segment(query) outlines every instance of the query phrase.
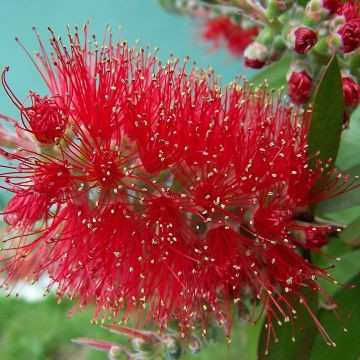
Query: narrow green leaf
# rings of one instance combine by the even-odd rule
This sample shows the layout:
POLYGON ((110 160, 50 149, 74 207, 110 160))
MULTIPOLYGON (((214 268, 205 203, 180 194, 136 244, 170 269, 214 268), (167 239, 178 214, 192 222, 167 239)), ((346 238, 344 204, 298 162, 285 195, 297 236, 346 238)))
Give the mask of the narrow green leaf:
POLYGON ((360 216, 359 216, 349 224, 347 228, 340 234, 340 238, 346 243, 353 246, 359 246, 360 244, 360 216))
MULTIPOLYGON (((317 205, 317 211, 319 212, 326 213, 335 212, 352 207, 360 205, 360 187, 357 188, 343 194, 327 200, 322 202, 317 205)), ((356 176, 360 176, 360 165, 357 165, 343 172, 346 174, 349 174, 351 179, 355 178, 356 176)))
POLYGON ((360 297, 360 272, 348 283, 357 286, 353 289, 346 287, 337 292, 334 298, 340 309, 344 309, 350 316, 344 319, 347 330, 347 332, 345 332, 341 323, 337 321, 332 311, 326 310, 321 310, 318 316, 319 320, 328 333, 333 339, 336 344, 336 347, 330 347, 325 344, 320 334, 316 336, 310 358, 310 360, 354 360, 359 359, 360 355, 360 297))
POLYGON ((297 3, 302 6, 305 7, 310 0, 297 0, 297 3))
POLYGON ((289 69, 291 61, 291 56, 287 55, 280 60, 267 67, 258 73, 249 80, 256 85, 263 85, 265 78, 268 83, 270 88, 279 88, 286 85, 287 81, 286 80, 286 74, 289 69))
MULTIPOLYGON (((301 360, 308 359, 310 353, 317 329, 315 324, 305 306, 299 303, 297 317, 294 322, 294 333, 295 343, 292 339, 293 335, 291 327, 291 322, 287 322, 280 326, 278 324, 275 328, 276 335, 278 338, 278 342, 276 342, 271 339, 268 350, 270 352, 265 356, 267 337, 267 331, 264 324, 260 337, 258 349, 258 360, 301 360)), ((318 310, 318 295, 308 288, 304 288, 302 292, 307 304, 313 313, 316 314, 318 310)))
POLYGON ((319 157, 325 164, 331 158, 334 164, 337 156, 342 128, 344 108, 341 73, 336 55, 331 59, 322 77, 316 93, 312 111, 311 122, 309 133, 309 153, 314 155, 317 151, 321 151, 319 157))
POLYGON ((336 164, 341 169, 348 169, 357 165, 360 164, 360 141, 359 143, 360 135, 360 105, 352 114, 350 118, 349 129, 345 130, 342 135, 341 140, 339 151, 336 164))
POLYGON ((354 276, 359 272, 360 256, 360 249, 352 250, 342 254, 336 253, 335 252, 329 253, 326 248, 322 249, 325 253, 341 259, 341 261, 337 261, 334 259, 327 259, 326 257, 322 257, 322 260, 315 264, 322 268, 329 268, 334 267, 328 272, 331 274, 332 278, 336 280, 339 284, 334 284, 324 279, 318 279, 319 282, 325 290, 327 292, 332 296, 339 290, 340 284, 344 284, 350 281, 350 279, 354 276))

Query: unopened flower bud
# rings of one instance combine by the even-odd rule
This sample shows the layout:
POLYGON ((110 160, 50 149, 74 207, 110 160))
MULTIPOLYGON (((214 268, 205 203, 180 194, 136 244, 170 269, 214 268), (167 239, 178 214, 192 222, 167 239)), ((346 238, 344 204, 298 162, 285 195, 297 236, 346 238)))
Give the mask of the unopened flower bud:
POLYGON ((326 42, 324 43, 328 45, 328 47, 334 52, 338 52, 342 46, 342 40, 341 36, 337 33, 333 33, 329 35, 326 42))
POLYGON ((304 54, 308 52, 317 42, 317 36, 315 32, 311 29, 307 27, 298 27, 298 28, 291 32, 289 38, 290 36, 290 41, 292 42, 295 52, 299 54, 304 54))
POLYGON ((292 102, 296 104, 303 104, 307 102, 310 98, 312 91, 313 86, 313 82, 311 76, 304 70, 300 71, 293 71, 290 76, 288 80, 288 93, 290 97, 292 102))
POLYGON ((197 336, 193 335, 189 335, 187 341, 187 347, 193 354, 198 353, 201 349, 201 342, 199 338, 197 336))
POLYGON ((269 58, 269 51, 267 47, 262 44, 258 42, 253 42, 245 49, 244 56, 244 60, 245 66, 250 67, 255 69, 259 69, 263 67, 267 62, 269 58))
POLYGON ((345 53, 351 52, 355 50, 360 47, 360 18, 349 21, 343 25, 342 25, 338 31, 338 34, 341 36, 342 42, 341 50, 345 53))
POLYGON ((294 5, 295 1, 296 0, 269 0, 267 7, 266 16, 270 19, 274 19, 285 12, 292 6, 294 5))
POLYGON ((165 347, 171 356, 175 357, 175 358, 179 356, 181 353, 181 345, 179 341, 175 336, 169 335, 165 335, 162 337, 162 341, 165 347))
POLYGON ((112 346, 108 354, 110 360, 129 360, 130 358, 128 353, 121 348, 116 346, 112 346))
POLYGON ((316 24, 316 22, 320 21, 330 15, 331 11, 328 6, 326 2, 327 0, 312 0, 307 3, 306 10, 307 23, 316 24))
POLYGON ((348 106, 353 107, 360 103, 360 88, 358 84, 350 77, 344 77, 342 78, 343 86, 344 101, 347 107, 348 106))
POLYGON ((153 343, 149 341, 145 341, 144 339, 136 337, 135 336, 132 340, 132 343, 134 347, 137 351, 145 352, 149 352, 153 350, 154 346, 154 344, 153 343))

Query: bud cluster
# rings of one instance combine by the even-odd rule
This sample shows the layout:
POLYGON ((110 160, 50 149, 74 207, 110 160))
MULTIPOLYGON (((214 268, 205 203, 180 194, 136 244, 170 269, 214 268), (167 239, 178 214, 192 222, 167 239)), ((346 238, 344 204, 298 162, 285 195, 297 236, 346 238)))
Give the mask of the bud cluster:
POLYGON ((176 330, 167 329, 161 333, 156 333, 152 331, 141 330, 137 330, 113 324, 111 325, 103 325, 103 327, 116 334, 128 337, 130 344, 126 347, 120 344, 100 340, 84 338, 79 338, 72 340, 76 344, 107 352, 110 360, 143 360, 178 359, 182 356, 189 353, 194 354, 198 353, 202 348, 204 342, 214 343, 214 338, 212 335, 216 328, 212 327, 211 335, 203 335, 199 336, 194 333, 190 333, 183 336, 176 330))
POLYGON ((216 34, 226 34, 226 23, 231 22, 238 27, 239 37, 228 37, 227 44, 228 49, 238 49, 237 55, 243 55, 245 65, 254 69, 260 69, 276 61, 285 56, 290 56, 292 64, 287 77, 288 81, 288 93, 293 103, 299 105, 306 104, 312 96, 318 82, 330 58, 337 53, 341 60, 344 83, 344 96, 348 114, 360 103, 360 4, 357 0, 309 0, 305 6, 301 6, 299 2, 290 0, 286 1, 271 0, 264 3, 257 0, 223 1, 216 0, 203 2, 193 1, 185 7, 182 2, 168 0, 167 2, 195 16, 210 17, 205 39, 214 40, 216 34), (246 28, 257 29, 251 32, 244 30, 244 23, 246 28), (241 9, 241 17, 236 13, 241 9), (242 46, 248 41, 247 47, 242 46))

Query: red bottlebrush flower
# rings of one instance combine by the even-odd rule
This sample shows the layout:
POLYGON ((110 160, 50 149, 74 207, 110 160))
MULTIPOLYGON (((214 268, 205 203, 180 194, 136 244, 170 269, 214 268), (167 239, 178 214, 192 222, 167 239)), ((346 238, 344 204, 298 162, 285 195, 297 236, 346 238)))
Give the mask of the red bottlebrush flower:
POLYGON ((288 93, 293 103, 298 104, 303 104, 307 102, 310 98, 312 92, 313 84, 312 79, 307 72, 303 70, 298 72, 294 71, 291 75, 288 82, 288 93))
POLYGON ((343 91, 345 104, 352 107, 356 106, 360 101, 360 87, 352 78, 348 77, 344 77, 342 78, 343 86, 343 91))
POLYGON ((204 29, 202 33, 202 38, 207 41, 211 41, 213 44, 213 48, 216 49, 220 47, 222 42, 225 42, 228 49, 233 55, 238 56, 242 56, 245 49, 254 39, 258 34, 258 28, 255 26, 249 29, 243 29, 240 24, 236 24, 228 17, 223 16, 214 19, 210 19, 206 21, 204 29))
POLYGON ((359 18, 360 18, 360 5, 358 1, 357 0, 351 1, 353 0, 349 0, 343 3, 338 7, 337 12, 339 15, 343 15, 347 21, 353 20, 359 18))
MULTIPOLYGON (((274 309, 280 309, 285 319, 293 319, 294 302, 304 301, 299 291, 304 287, 324 293, 316 277, 328 278, 327 271, 317 268, 297 254, 301 248, 319 248, 323 243, 318 225, 298 223, 296 216, 300 209, 357 186, 346 177, 340 177, 336 169, 326 172, 320 163, 310 170, 307 140, 309 118, 264 88, 256 89, 238 80, 222 88, 215 75, 194 68, 187 72, 186 67, 171 59, 165 66, 148 50, 128 48, 126 43, 114 43, 111 34, 102 47, 90 49, 86 26, 84 43, 77 32, 69 37, 70 48, 51 36, 55 65, 49 64, 45 52, 40 57, 40 70, 53 96, 61 96, 66 102, 50 104, 69 116, 69 126, 51 150, 25 147, 14 154, 1 150, 13 163, 3 167, 4 189, 15 194, 3 214, 9 226, 1 259, 7 284, 20 277, 33 277, 36 282, 44 272, 50 274, 49 288, 56 286, 58 296, 78 297, 77 307, 96 301, 95 317, 110 315, 114 319, 120 317, 125 321, 136 312, 135 325, 142 326, 153 320, 162 328, 172 319, 177 319, 183 332, 201 322, 204 330, 213 317, 223 323, 229 336, 231 327, 231 306, 247 295, 253 303, 261 300, 271 334, 274 309), (302 237, 292 233, 301 231, 302 237)), ((2 77, 5 87, 16 104, 20 104, 2 77)), ((324 336, 329 339, 319 323, 315 320, 324 336)))
POLYGON ((316 44, 317 40, 317 35, 312 29, 304 27, 298 27, 294 32, 295 39, 294 43, 294 47, 295 51, 299 54, 304 54, 306 53, 316 44))
POLYGON ((360 46, 360 18, 359 18, 348 21, 343 25, 342 25, 338 31, 338 34, 341 36, 342 42, 341 50, 345 53, 351 52, 359 48, 360 46))

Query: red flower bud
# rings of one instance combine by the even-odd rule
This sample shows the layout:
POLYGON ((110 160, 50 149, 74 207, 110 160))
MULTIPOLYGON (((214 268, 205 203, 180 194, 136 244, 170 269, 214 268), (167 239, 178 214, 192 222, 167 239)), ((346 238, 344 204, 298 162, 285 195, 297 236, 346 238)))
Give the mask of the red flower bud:
POLYGON ((344 101, 347 106, 355 107, 360 101, 360 88, 359 86, 352 78, 348 77, 343 77, 342 79, 343 83, 343 87, 344 101))
POLYGON ((244 56, 244 62, 245 66, 250 67, 255 69, 259 69, 263 67, 266 63, 268 59, 269 53, 268 55, 268 50, 266 46, 258 42, 253 42, 245 49, 244 56))
POLYGON ((304 54, 306 53, 316 44, 317 40, 317 36, 315 32, 311 29, 306 27, 300 27, 294 32, 295 38, 295 51, 299 54, 304 54))
POLYGON ((298 72, 293 72, 289 78, 288 89, 288 93, 293 103, 298 104, 302 104, 306 103, 309 99, 312 91, 313 84, 312 79, 306 71, 302 71, 298 72))
POLYGON ((360 18, 356 19, 354 19, 342 25, 338 32, 342 39, 342 50, 345 54, 346 53, 353 51, 360 47, 360 18))
POLYGON ((245 57, 244 60, 245 66, 248 67, 255 69, 261 69, 265 64, 266 63, 258 59, 251 59, 247 57, 245 57))

